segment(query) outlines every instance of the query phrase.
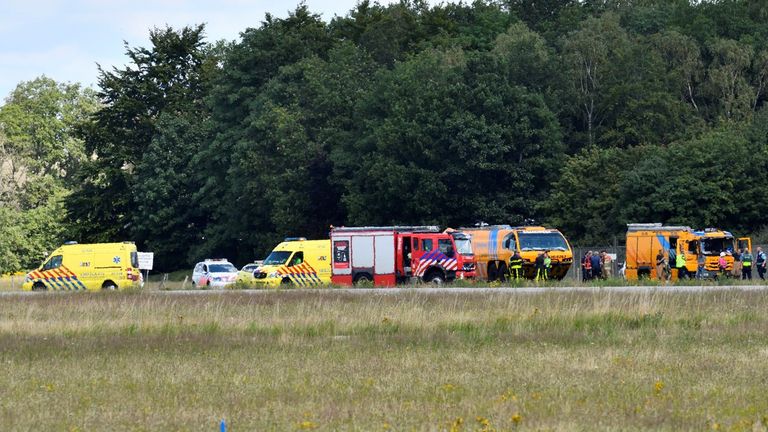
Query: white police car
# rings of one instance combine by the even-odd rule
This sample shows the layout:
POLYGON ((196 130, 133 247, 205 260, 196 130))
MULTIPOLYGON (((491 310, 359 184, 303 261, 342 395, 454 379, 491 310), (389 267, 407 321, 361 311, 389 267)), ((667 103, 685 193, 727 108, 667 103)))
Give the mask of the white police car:
POLYGON ((192 285, 199 287, 222 288, 227 285, 235 283, 238 273, 238 269, 232 264, 225 259, 206 259, 205 261, 197 263, 193 270, 192 279, 192 285))

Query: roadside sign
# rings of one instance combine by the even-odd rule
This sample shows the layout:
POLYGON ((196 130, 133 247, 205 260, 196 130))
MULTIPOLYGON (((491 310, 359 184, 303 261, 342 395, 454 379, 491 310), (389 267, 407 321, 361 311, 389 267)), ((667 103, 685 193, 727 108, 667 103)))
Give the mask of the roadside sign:
POLYGON ((154 256, 153 252, 137 252, 138 260, 138 266, 140 270, 153 270, 153 260, 154 256))

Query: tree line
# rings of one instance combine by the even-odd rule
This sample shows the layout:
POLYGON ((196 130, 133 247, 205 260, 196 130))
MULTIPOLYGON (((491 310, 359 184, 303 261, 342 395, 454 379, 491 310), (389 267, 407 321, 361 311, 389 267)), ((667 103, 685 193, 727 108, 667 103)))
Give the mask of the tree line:
POLYGON ((528 219, 560 228, 573 243, 606 243, 623 234, 628 222, 653 222, 724 227, 745 234, 766 232, 768 172, 768 114, 764 109, 768 79, 768 6, 759 1, 616 0, 480 1, 432 6, 420 0, 384 6, 364 0, 346 15, 326 21, 300 3, 285 19, 268 15, 233 42, 206 40, 204 26, 151 29, 149 47, 126 47, 127 67, 100 70, 97 90, 41 78, 19 84, 0 109, 0 272, 33 267, 56 245, 67 238, 82 242, 131 240, 156 253, 156 265, 163 270, 186 268, 201 257, 224 256, 241 263, 262 257, 284 236, 326 237, 330 225, 433 224, 460 226, 478 222, 519 224, 528 219))

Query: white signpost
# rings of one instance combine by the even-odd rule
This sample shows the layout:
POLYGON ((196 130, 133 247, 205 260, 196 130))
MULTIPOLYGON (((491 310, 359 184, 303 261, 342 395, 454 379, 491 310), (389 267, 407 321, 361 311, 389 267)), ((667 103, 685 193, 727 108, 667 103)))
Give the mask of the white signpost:
POLYGON ((140 271, 142 270, 146 271, 142 285, 148 281, 148 275, 149 271, 153 269, 153 265, 154 253, 152 252, 137 252, 138 266, 140 271))
POLYGON ((153 260, 154 256, 153 252, 137 252, 138 260, 138 266, 140 270, 153 270, 153 260))

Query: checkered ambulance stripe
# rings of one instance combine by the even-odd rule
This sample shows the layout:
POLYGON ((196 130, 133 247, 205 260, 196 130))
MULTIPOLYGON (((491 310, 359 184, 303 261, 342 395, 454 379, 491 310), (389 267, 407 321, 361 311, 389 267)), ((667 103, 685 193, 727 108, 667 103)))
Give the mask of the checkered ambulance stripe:
POLYGON ((309 286, 320 285, 321 281, 315 269, 305 262, 299 265, 288 267, 282 267, 277 271, 281 276, 286 276, 294 283, 299 286, 309 286))
POLYGON ((85 285, 78 279, 76 275, 67 268, 62 265, 60 268, 42 271, 31 272, 30 274, 33 278, 33 283, 40 282, 50 290, 86 290, 85 285))

